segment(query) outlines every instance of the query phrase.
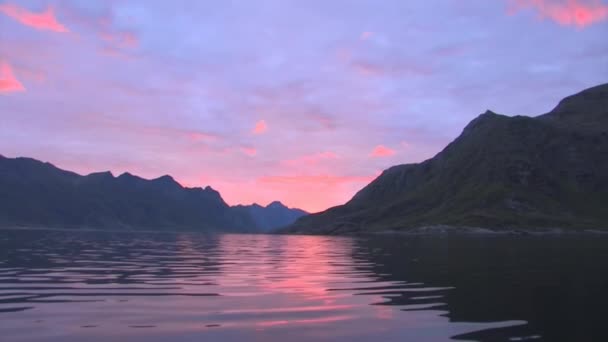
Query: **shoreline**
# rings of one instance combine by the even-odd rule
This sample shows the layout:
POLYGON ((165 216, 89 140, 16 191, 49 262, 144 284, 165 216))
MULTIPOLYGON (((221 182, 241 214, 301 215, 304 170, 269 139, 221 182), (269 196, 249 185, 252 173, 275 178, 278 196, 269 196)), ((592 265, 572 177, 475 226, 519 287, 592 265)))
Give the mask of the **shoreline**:
POLYGON ((473 236, 557 236, 580 235, 608 235, 608 229, 579 229, 557 228, 519 228, 497 229, 474 227, 453 226, 443 225, 435 225, 401 230, 386 230, 350 232, 346 231, 342 232, 315 233, 299 232, 278 232, 282 235, 302 235, 325 236, 428 236, 443 236, 450 235, 473 236))
POLYGON ((601 234, 608 235, 608 230, 595 229, 573 230, 564 229, 560 228, 536 230, 532 229, 520 229, 494 230, 485 228, 463 227, 424 227, 406 231, 383 231, 364 233, 361 235, 406 235, 413 236, 436 235, 469 235, 502 236, 507 235, 511 236, 516 235, 530 236, 561 235, 578 235, 601 234))
MULTIPOLYGON (((0 231, 6 230, 21 231, 49 231, 72 232, 85 232, 120 233, 130 234, 133 233, 158 233, 162 234, 185 233, 215 234, 235 234, 234 232, 230 232, 195 230, 178 230, 180 229, 172 230, 168 229, 164 230, 158 229, 159 230, 142 229, 132 228, 118 229, 92 228, 90 227, 74 228, 46 227, 28 226, 4 226, 0 225, 0 231)), ((254 234, 252 233, 243 233, 246 234, 254 234)))
POLYGON ((348 237, 371 236, 444 236, 448 235, 473 236, 557 236, 580 235, 608 235, 608 229, 576 229, 554 228, 530 228, 522 229, 518 228, 500 229, 495 229, 475 227, 466 227, 442 225, 427 226, 404 230, 386 230, 355 232, 331 232, 327 233, 299 232, 284 232, 280 231, 261 233, 244 232, 216 231, 212 230, 208 231, 203 230, 159 229, 155 230, 131 228, 123 229, 111 229, 87 227, 77 228, 46 227, 9 225, 5 226, 0 225, 0 231, 4 230, 23 231, 53 231, 76 232, 95 232, 118 233, 163 233, 167 234, 178 233, 221 234, 259 234, 276 235, 299 236, 325 236, 348 237))

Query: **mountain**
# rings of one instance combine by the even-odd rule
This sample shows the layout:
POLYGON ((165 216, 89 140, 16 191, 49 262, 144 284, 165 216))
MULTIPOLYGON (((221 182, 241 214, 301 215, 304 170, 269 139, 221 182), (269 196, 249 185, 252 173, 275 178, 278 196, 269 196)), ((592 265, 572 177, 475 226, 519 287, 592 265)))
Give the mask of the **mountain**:
POLYGON ((301 209, 292 208, 288 208, 279 201, 275 201, 264 207, 257 204, 249 205, 248 206, 240 205, 233 207, 250 215, 253 219, 256 225, 257 229, 263 232, 268 232, 275 229, 286 226, 295 222, 299 217, 309 214, 301 209))
POLYGON ((501 115, 488 111, 475 119, 466 126, 460 136, 434 157, 421 163, 400 165, 389 168, 346 203, 319 213, 303 217, 283 231, 290 233, 334 234, 394 230, 408 230, 433 226, 480 227, 497 230, 550 228, 577 229, 608 229, 608 84, 604 84, 563 99, 551 112, 535 117, 501 115))
POLYGON ((258 230, 251 215, 232 208, 225 203, 219 193, 210 187, 202 188, 184 188, 170 176, 163 176, 156 179, 148 180, 126 173, 115 178, 110 172, 94 173, 84 176, 57 168, 51 164, 28 158, 7 158, 0 155, 0 225, 6 226, 11 225, 75 228, 148 229, 165 229, 169 230, 184 229, 210 231, 218 231, 249 232, 258 230))

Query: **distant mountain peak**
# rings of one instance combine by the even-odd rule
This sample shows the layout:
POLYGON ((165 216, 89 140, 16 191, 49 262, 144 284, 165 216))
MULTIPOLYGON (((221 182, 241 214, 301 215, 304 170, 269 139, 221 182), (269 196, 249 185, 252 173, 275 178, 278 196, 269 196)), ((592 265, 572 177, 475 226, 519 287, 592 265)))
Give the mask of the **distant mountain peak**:
POLYGON ((111 171, 104 171, 100 172, 95 172, 91 173, 86 176, 87 178, 91 178, 110 179, 114 179, 114 176, 111 171))
POLYGON ((162 184, 168 186, 177 187, 181 188, 182 187, 172 176, 168 175, 164 175, 155 179, 151 179, 153 180, 151 181, 157 184, 162 184))
POLYGON ((136 176, 135 176, 132 174, 128 172, 124 172, 117 177, 118 178, 140 178, 136 176))
POLYGON ((279 201, 273 201, 264 207, 256 203, 249 205, 238 205, 233 208, 247 212, 254 220, 258 229, 265 232, 292 224, 298 218, 307 214, 305 211, 294 208, 289 208, 279 201))
POLYGON ((115 178, 118 180, 126 184, 142 184, 149 181, 141 177, 132 174, 128 172, 125 172, 115 178))
POLYGON ((267 208, 287 208, 282 202, 278 201, 274 201, 272 202, 265 207, 267 208))
POLYGON ((203 194, 204 193, 208 196, 215 198, 222 202, 224 205, 228 206, 228 204, 226 204, 221 195, 220 192, 214 189, 210 186, 206 186, 203 190, 203 194))

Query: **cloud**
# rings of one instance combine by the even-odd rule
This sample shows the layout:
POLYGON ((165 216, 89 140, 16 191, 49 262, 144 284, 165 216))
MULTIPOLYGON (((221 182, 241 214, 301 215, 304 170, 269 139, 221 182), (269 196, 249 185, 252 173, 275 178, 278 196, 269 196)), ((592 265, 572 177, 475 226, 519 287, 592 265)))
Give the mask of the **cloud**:
POLYGON ((453 57, 459 55, 461 55, 471 48, 468 44, 460 44, 458 45, 454 44, 452 45, 441 46, 431 50, 431 53, 436 56, 443 57, 453 57))
POLYGON ((21 77, 24 81, 36 83, 41 84, 46 80, 47 76, 45 71, 40 68, 32 68, 25 66, 20 65, 18 71, 21 77))
POLYGON ((604 4, 599 0, 511 0, 511 7, 510 12, 514 13, 524 9, 535 9, 539 14, 540 18, 548 18, 561 25, 566 26, 575 26, 579 28, 583 28, 608 19, 608 5, 604 4))
MULTIPOLYGON (((203 3, 199 8, 151 2, 144 7, 121 1, 99 1, 94 5, 79 1, 46 1, 2 0, 40 13, 52 2, 58 20, 69 28, 73 34, 53 34, 24 27, 16 21, 0 13, 0 59, 10 63, 15 76, 27 89, 24 93, 9 93, 2 106, 0 136, 8 137, 2 152, 61 160, 66 155, 89 161, 87 171, 133 166, 131 171, 152 177, 167 173, 195 184, 209 184, 219 189, 229 204, 281 200, 290 205, 318 211, 346 201, 367 182, 339 182, 335 177, 353 175, 366 176, 395 162, 416 162, 431 157, 443 148, 483 106, 514 114, 544 112, 558 99, 583 86, 599 82, 605 66, 603 31, 606 21, 579 32, 574 25, 563 28, 575 34, 560 34, 542 29, 519 40, 512 40, 538 27, 536 7, 521 8, 517 15, 526 21, 514 28, 488 14, 504 11, 506 1, 488 2, 486 7, 473 0, 464 5, 443 6, 434 12, 414 1, 395 2, 380 7, 368 1, 355 11, 345 11, 343 21, 316 22, 316 30, 280 29, 270 12, 256 13, 243 9, 233 13, 240 23, 268 27, 268 37, 239 24, 227 30, 225 22, 191 17, 189 13, 208 13, 203 3), (531 66, 541 63, 559 63, 573 75, 528 73, 531 66), (281 182, 258 184, 260 176, 298 176, 307 183, 281 182), (372 157, 372 151, 380 143, 395 150, 394 156, 372 157), (362 14, 383 10, 382 19, 360 22, 362 14), (254 135, 254 125, 263 118, 267 126, 263 135, 254 135), (544 85, 536 92, 523 91, 517 84, 544 85), (134 59, 129 64, 100 54, 104 53, 134 59), (48 142, 30 137, 51 135, 55 138, 48 142), (592 50, 594 57, 578 58, 578 54, 592 50), (231 39, 240 33, 252 36, 239 40, 231 39), (456 89, 480 88, 455 94, 456 89), (311 177, 324 180, 317 187, 311 177), (28 76, 28 69, 42 74, 28 76), (294 33, 302 38, 294 43, 294 33), (370 37, 362 31, 375 31, 370 37), (253 15, 254 23, 245 20, 253 15)), ((290 13, 289 20, 310 22, 309 12, 328 10, 320 3, 316 10, 290 13)), ((544 28, 562 28, 545 16, 544 28)), ((284 6, 270 6, 281 12, 284 6)))
POLYGON ((386 157, 394 155, 396 151, 392 149, 382 145, 377 145, 370 154, 371 157, 386 157))
POLYGON ((22 84, 14 75, 11 67, 7 62, 0 61, 0 94, 5 93, 25 91, 25 87, 22 84))
POLYGON ((381 76, 385 74, 387 70, 383 67, 379 65, 363 61, 359 61, 361 62, 356 62, 352 64, 356 71, 365 76, 381 76))
POLYGON ((258 183, 275 184, 305 184, 328 185, 334 185, 346 183, 368 183, 375 177, 369 176, 349 176, 327 175, 297 175, 293 176, 269 176, 258 178, 258 183))
POLYGON ((134 48, 138 46, 138 38, 133 32, 125 31, 121 31, 117 32, 103 32, 99 35, 103 40, 119 48, 134 48))
POLYGON ((328 130, 334 130, 337 128, 337 124, 332 116, 331 116, 320 111, 311 110, 308 114, 308 117, 312 120, 319 124, 323 129, 328 130))
POLYGON ((256 148, 250 147, 241 147, 240 149, 242 153, 243 153, 251 157, 255 156, 257 155, 257 151, 256 148))
POLYGON ((165 125, 153 124, 138 121, 127 118, 122 118, 101 113, 93 113, 89 114, 85 114, 69 115, 70 122, 81 130, 105 131, 117 137, 119 136, 124 137, 128 136, 135 137, 141 142, 150 141, 147 139, 166 139, 173 143, 177 143, 181 142, 186 143, 190 146, 195 146, 200 147, 202 142, 207 143, 222 141, 222 137, 216 134, 199 130, 193 128, 187 129, 165 125))
POLYGON ((126 50, 131 50, 136 49, 139 45, 139 37, 132 31, 117 28, 114 24, 111 16, 109 15, 103 17, 96 23, 99 36, 105 45, 102 49, 102 52, 107 55, 117 57, 125 57, 123 52, 126 50))
POLYGON ((192 141, 197 142, 205 140, 213 140, 217 139, 217 136, 212 134, 200 132, 188 132, 186 133, 192 141))
POLYGON ((31 12, 26 9, 10 3, 0 4, 0 12, 27 26, 40 30, 47 30, 57 32, 70 32, 65 26, 58 22, 54 14, 54 10, 50 7, 45 11, 39 13, 31 12))
POLYGON ((366 40, 370 39, 373 35, 373 32, 365 31, 366 32, 362 32, 361 36, 360 34, 360 39, 362 40, 366 40))
POLYGON ((262 134, 266 132, 267 130, 267 125, 265 121, 263 120, 261 120, 257 122, 252 132, 254 134, 262 134))
POLYGON ((63 16, 68 20, 71 26, 77 27, 79 34, 91 33, 96 35, 101 45, 100 51, 103 55, 125 59, 133 57, 129 53, 140 45, 139 31, 134 30, 134 22, 132 16, 120 16, 120 10, 121 6, 116 3, 107 1, 94 11, 85 9, 79 6, 66 4, 62 4, 61 8, 63 16))
POLYGON ((293 166, 312 165, 316 165, 323 161, 330 160, 338 159, 338 156, 333 152, 327 151, 325 152, 321 152, 313 154, 305 155, 298 158, 286 160, 282 162, 284 164, 288 166, 293 166))
POLYGON ((351 67, 358 73, 364 76, 382 77, 387 76, 394 77, 417 76, 430 76, 434 71, 428 66, 415 63, 400 61, 396 63, 383 61, 381 62, 377 62, 362 60, 355 60, 350 63, 351 67))

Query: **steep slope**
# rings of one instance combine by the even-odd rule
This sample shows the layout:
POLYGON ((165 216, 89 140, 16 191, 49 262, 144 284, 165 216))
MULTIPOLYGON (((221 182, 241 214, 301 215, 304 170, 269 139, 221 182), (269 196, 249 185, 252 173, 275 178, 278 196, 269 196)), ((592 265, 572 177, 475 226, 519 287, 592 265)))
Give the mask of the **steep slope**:
POLYGON ((434 225, 481 227, 496 229, 519 228, 529 229, 555 227, 577 229, 608 229, 608 84, 591 88, 562 100, 553 111, 535 118, 521 116, 509 117, 488 111, 468 124, 460 136, 433 158, 421 163, 395 166, 385 171, 375 180, 360 191, 345 205, 332 208, 324 212, 303 217, 284 231, 289 232, 333 234, 385 230, 403 230, 434 225))
POLYGON ((56 168, 51 164, 27 158, 7 158, 0 156, 0 224, 78 228, 82 227, 124 229, 138 228, 143 229, 184 229, 230 231, 255 231, 255 223, 250 215, 231 208, 223 200, 218 192, 209 187, 203 188, 184 188, 169 176, 164 176, 150 181, 125 173, 115 178, 110 172, 95 173, 83 176, 56 168))
POLYGON ((299 218, 308 214, 308 213, 300 209, 294 208, 289 208, 278 201, 275 201, 264 207, 257 204, 249 205, 239 205, 232 208, 242 211, 252 217, 256 225, 257 230, 261 232, 268 232, 278 228, 286 226, 295 222, 299 218))

